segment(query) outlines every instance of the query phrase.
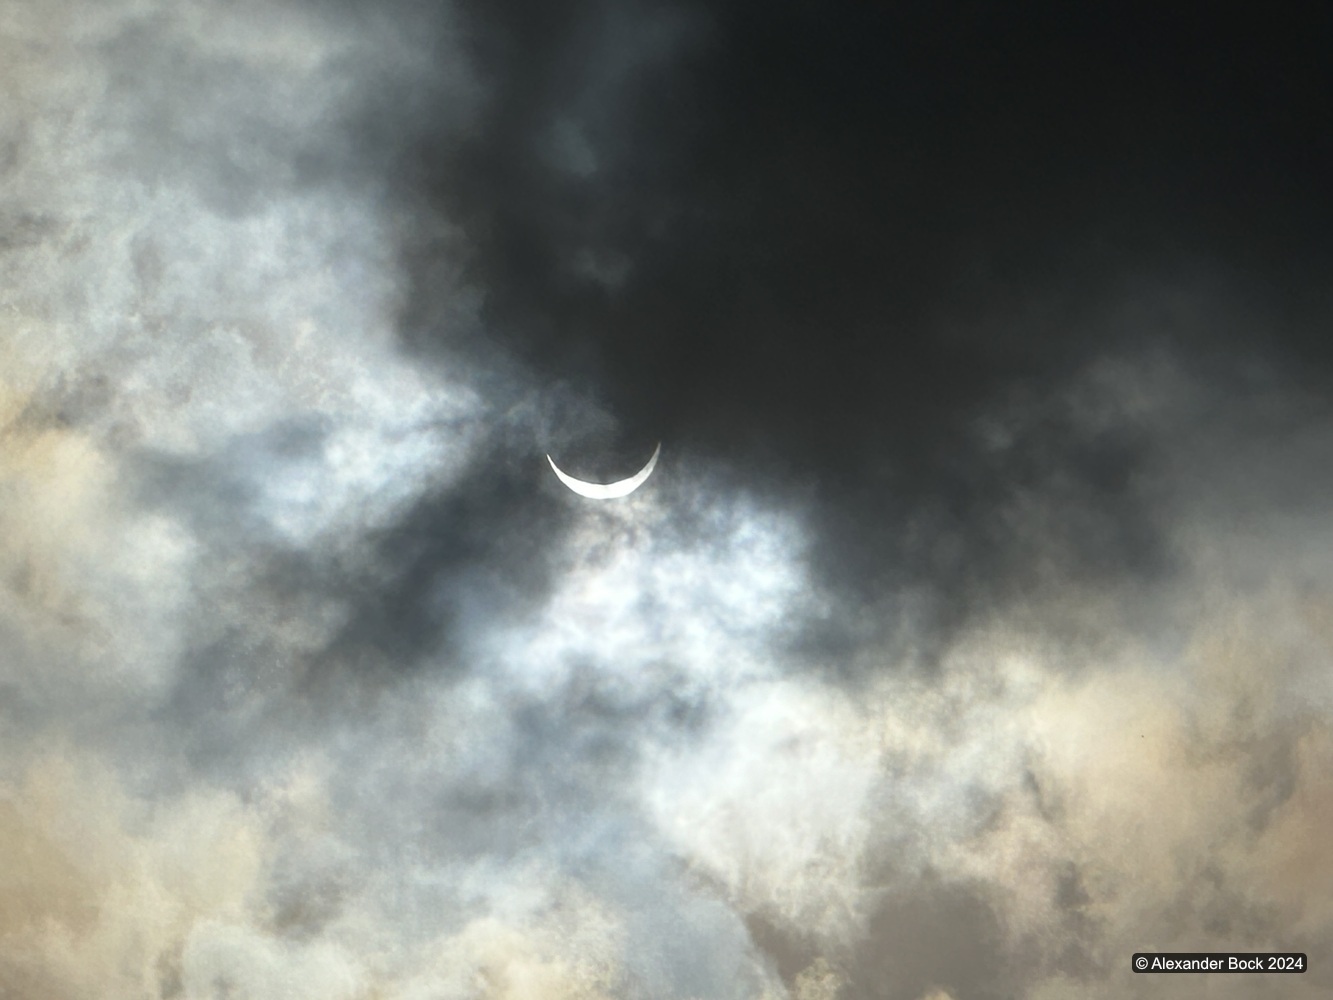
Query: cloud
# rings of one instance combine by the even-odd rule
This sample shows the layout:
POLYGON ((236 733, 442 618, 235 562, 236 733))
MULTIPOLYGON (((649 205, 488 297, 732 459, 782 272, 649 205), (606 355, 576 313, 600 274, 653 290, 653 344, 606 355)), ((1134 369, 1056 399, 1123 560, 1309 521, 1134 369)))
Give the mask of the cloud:
POLYGON ((115 773, 76 749, 48 745, 7 792, 1 814, 8 881, 2 975, 8 989, 26 996, 169 994, 181 950, 200 919, 245 921, 253 915, 252 902, 262 867, 262 832, 233 795, 200 791, 151 807, 126 795, 115 773))
MULTIPOLYGON (((1124 968, 1134 950, 1225 948, 1316 952, 1330 930, 1330 654, 1329 413, 1309 289, 1284 306, 1263 261, 1172 270, 1147 253, 1103 280, 1088 274, 1116 256, 1081 251, 1043 272, 1041 246, 1076 241, 1090 221, 1015 227, 1004 213, 1051 208, 1020 181, 1020 141, 983 169, 913 104, 897 63, 864 94, 853 81, 885 54, 850 25, 671 6, 522 5, 124 3, 9 5, 0 46, 0 257, 0 987, 22 997, 907 998, 1119 996, 1163 987, 1124 968), (608 477, 662 439, 655 477, 622 504, 587 504, 551 480, 542 453, 608 477), (865 146, 883 99, 898 111, 902 143, 865 146)), ((1172 980, 1173 995, 1328 990, 1318 965, 1298 980, 1172 980)), ((932 83, 955 119, 970 106, 962 92, 932 83)), ((1017 119, 1065 107, 1057 94, 1017 119)))

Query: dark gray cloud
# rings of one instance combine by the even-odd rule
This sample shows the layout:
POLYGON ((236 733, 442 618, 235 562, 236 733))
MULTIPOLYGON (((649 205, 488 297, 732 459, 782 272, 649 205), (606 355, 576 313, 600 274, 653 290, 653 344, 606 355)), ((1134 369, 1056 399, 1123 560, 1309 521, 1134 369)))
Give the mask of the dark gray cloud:
MULTIPOLYGON (((886 565, 942 591, 944 604, 967 603, 972 582, 1004 590, 1023 583, 1029 544, 993 522, 1016 490, 1043 493, 1063 574, 1154 577, 1168 564, 1149 501, 1135 490, 1154 460, 1153 443, 1126 426, 1083 432, 1058 405, 1060 386, 1098 358, 1164 350, 1206 362, 1226 381, 1256 353, 1305 370, 1327 370, 1318 341, 1320 277, 1309 270, 1327 221, 1318 168, 1327 144, 1302 125, 1320 96, 1313 43, 1292 24, 1254 32, 1216 20, 1196 27, 1210 42, 1186 45, 1196 26, 1162 14, 1105 11, 1048 20, 961 13, 824 11, 800 5, 629 6, 574 4, 466 7, 460 19, 488 89, 488 112, 459 141, 421 142, 410 153, 422 183, 404 191, 418 211, 445 215, 462 228, 468 272, 484 290, 485 339, 606 402, 637 449, 663 435, 790 495, 810 483, 834 583, 872 589, 886 565), (1144 315, 1112 319, 1148 276, 1185 286, 1223 285, 1227 302, 1205 328, 1158 302, 1144 315), (1003 446, 979 431, 999 410, 1015 425, 1003 446), (920 523, 916 546, 904 544, 901 522, 920 523), (1253 319, 1226 320, 1228 309, 1248 310, 1253 319)), ((405 335, 417 348, 451 339, 430 329, 439 263, 410 249, 405 335)))

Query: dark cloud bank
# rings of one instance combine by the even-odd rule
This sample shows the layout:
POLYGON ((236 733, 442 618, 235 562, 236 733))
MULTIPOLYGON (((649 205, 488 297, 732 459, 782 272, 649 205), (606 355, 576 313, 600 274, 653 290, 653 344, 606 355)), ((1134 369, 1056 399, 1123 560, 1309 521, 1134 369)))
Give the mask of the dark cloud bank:
POLYGON ((1329 16, 1312 11, 1233 21, 1119 5, 1028 9, 657 3, 50 3, 0 6, 0 251, 6 272, 0 327, 0 992, 24 997, 879 998, 1322 996, 1329 988, 1333 589, 1330 243, 1329 16), (1302 977, 1133 977, 1134 950, 1305 950, 1312 970, 1302 977), (545 451, 585 477, 623 476, 662 442, 662 461, 647 486, 623 502, 582 502, 550 477, 545 451))

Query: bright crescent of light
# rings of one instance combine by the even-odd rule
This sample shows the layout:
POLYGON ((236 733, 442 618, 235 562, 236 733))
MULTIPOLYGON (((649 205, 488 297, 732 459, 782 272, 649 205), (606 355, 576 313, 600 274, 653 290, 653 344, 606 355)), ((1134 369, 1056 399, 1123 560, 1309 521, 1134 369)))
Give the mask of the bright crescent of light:
POLYGON ((593 499, 612 499, 626 496, 634 491, 646 481, 653 471, 657 462, 661 446, 660 441, 647 464, 636 474, 628 478, 608 484, 599 484, 587 482, 571 477, 559 468, 549 454, 546 456, 554 472, 561 482, 576 494, 593 499))

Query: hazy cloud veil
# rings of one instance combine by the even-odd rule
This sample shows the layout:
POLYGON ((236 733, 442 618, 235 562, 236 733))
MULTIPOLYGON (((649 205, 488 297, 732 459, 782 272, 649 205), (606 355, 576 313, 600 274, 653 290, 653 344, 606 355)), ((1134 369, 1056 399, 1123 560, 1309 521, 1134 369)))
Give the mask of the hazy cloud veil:
POLYGON ((1309 201, 1329 146, 1305 135, 1303 62, 1255 98, 1294 110, 1261 135, 1155 97, 1104 103, 1015 77, 984 43, 992 28, 741 4, 305 3, 292 0, 0 0, 0 995, 27 998, 793 998, 1317 997, 1333 988, 1333 782, 1333 407, 1329 393, 1327 199, 1309 201), (1303 977, 1131 977, 1134 950, 1306 950, 1312 967, 1303 977), (661 462, 645 487, 621 502, 588 502, 562 489, 542 457, 604 482, 635 470, 661 439, 661 462), (1172 145, 1177 112, 1203 145, 1172 145))

